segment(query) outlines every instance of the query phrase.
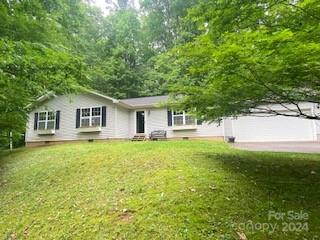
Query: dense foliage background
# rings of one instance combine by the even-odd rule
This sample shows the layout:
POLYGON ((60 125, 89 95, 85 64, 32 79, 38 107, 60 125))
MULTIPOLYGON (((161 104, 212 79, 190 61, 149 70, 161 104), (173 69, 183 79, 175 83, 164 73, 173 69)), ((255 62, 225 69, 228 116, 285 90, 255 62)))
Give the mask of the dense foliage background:
POLYGON ((159 1, 151 0, 141 1, 141 9, 135 9, 129 0, 109 1, 109 12, 105 17, 100 9, 93 6, 89 1, 75 0, 46 0, 42 1, 34 0, 23 1, 13 0, 0 0, 0 7, 0 142, 6 145, 8 132, 12 131, 20 133, 24 132, 28 108, 38 97, 50 91, 58 93, 64 93, 76 91, 82 86, 96 89, 112 97, 123 98, 155 94, 161 94, 167 92, 163 78, 159 78, 153 68, 153 58, 173 46, 178 31, 180 18, 186 14, 185 9, 190 6, 191 2, 187 4, 182 1, 159 1))
MULTIPOLYGON (((262 104, 277 103, 287 103, 296 104, 300 101, 320 103, 320 76, 320 7, 319 0, 261 0, 257 1, 227 0, 206 1, 202 0, 141 0, 138 8, 129 0, 106 0, 109 8, 105 16, 99 8, 92 5, 89 0, 0 0, 0 136, 6 138, 8 132, 13 131, 18 134, 24 131, 28 108, 38 97, 50 91, 65 93, 77 91, 82 87, 95 89, 115 98, 121 98, 165 94, 170 91, 185 98, 179 98, 185 109, 193 110, 207 120, 218 120, 224 117, 248 113, 254 108, 262 104)), ((299 117, 306 117, 296 107, 295 114, 299 117)))

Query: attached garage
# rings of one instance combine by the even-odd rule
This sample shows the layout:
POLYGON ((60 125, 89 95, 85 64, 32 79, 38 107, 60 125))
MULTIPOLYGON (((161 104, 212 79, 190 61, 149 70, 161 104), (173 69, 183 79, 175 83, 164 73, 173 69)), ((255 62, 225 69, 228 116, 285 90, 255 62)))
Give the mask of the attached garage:
POLYGON ((271 116, 273 117, 241 117, 232 121, 232 128, 233 136, 235 136, 237 142, 253 142, 288 141, 313 141, 317 140, 316 127, 315 121, 297 118, 290 117, 276 116, 277 117, 271 116))

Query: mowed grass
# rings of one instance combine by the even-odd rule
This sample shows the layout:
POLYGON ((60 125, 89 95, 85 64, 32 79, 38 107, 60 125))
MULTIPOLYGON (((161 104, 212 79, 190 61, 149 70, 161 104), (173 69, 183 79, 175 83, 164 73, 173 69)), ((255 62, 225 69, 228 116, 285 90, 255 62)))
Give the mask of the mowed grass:
POLYGON ((238 234, 245 234, 248 239, 306 239, 310 240, 320 238, 320 155, 312 154, 268 153, 251 152, 236 150, 223 143, 208 141, 169 141, 165 142, 103 142, 68 144, 29 149, 20 149, 11 154, 3 153, 0 160, 0 239, 148 239, 240 239, 238 234), (280 220, 268 219, 268 211, 283 213, 289 211, 309 213, 307 219, 289 220, 287 216, 280 220), (278 224, 275 233, 259 228, 260 224, 278 224), (284 224, 292 222, 296 228, 284 229, 284 224), (308 229, 297 226, 298 222, 307 223, 308 229))

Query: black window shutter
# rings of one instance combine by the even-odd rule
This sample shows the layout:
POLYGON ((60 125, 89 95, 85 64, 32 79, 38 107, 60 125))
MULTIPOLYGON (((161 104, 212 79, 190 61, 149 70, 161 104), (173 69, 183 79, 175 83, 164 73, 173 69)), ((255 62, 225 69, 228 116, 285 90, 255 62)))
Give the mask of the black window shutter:
POLYGON ((106 106, 102 106, 102 127, 106 127, 106 106))
POLYGON ((203 121, 204 120, 198 119, 197 120, 197 125, 202 125, 203 121))
POLYGON ((167 118, 168 122, 168 126, 172 126, 172 112, 173 111, 169 110, 167 112, 168 120, 167 118))
POLYGON ((34 115, 34 130, 37 130, 38 126, 38 112, 35 112, 34 115))
POLYGON ((58 111, 60 110, 56 111, 56 118, 55 129, 59 129, 60 125, 60 111, 58 111))
POLYGON ((76 112, 76 128, 79 128, 80 126, 80 109, 77 109, 76 112))

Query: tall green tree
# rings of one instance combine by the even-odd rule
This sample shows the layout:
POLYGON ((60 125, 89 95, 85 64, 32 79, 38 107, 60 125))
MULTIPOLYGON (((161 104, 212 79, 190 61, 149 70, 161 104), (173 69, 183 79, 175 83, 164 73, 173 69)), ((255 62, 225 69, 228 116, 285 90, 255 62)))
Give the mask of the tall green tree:
POLYGON ((140 11, 141 15, 142 29, 141 27, 143 60, 142 72, 144 81, 144 85, 140 92, 143 95, 159 95, 168 93, 168 84, 172 81, 170 72, 174 72, 173 58, 169 57, 167 52, 177 45, 187 41, 195 34, 197 34, 198 30, 194 24, 185 18, 188 12, 188 10, 198 2, 197 0, 186 1, 182 0, 144 0, 140 1, 141 9, 140 11))
POLYGON ((197 2, 196 0, 184 1, 186 0, 141 0, 141 11, 143 15, 143 27, 144 37, 146 45, 152 49, 157 52, 163 52, 172 48, 178 39, 179 39, 183 23, 183 19, 187 14, 187 10, 197 2))
POLYGON ((202 1, 195 7, 189 11, 188 20, 193 21, 202 34, 193 37, 191 41, 176 48, 170 53, 176 67, 170 73, 172 81, 175 85, 172 89, 175 95, 179 95, 180 102, 185 107, 191 110, 195 109, 199 115, 209 120, 218 120, 224 117, 248 114, 263 114, 280 115, 310 119, 320 119, 320 116, 302 110, 301 106, 303 102, 320 104, 320 27, 319 23, 320 9, 319 1, 315 0, 300 1, 278 0, 244 1, 236 0, 230 1, 225 0, 221 1, 202 1), (280 104, 287 112, 270 107, 274 104, 280 104))
POLYGON ((99 54, 97 60, 90 70, 92 70, 90 75, 92 80, 90 84, 94 88, 99 90, 111 96, 119 98, 133 97, 138 96, 143 84, 143 81, 141 77, 141 66, 143 57, 141 49, 140 23, 137 11, 131 8, 129 9, 122 9, 115 12, 106 17, 103 25, 104 31, 104 40, 101 41, 99 54))
MULTIPOLYGON (((49 91, 53 91, 60 94, 76 91, 80 84, 85 84, 85 67, 83 63, 82 57, 77 54, 72 44, 75 38, 73 34, 66 34, 66 27, 62 27, 62 22, 59 17, 62 10, 66 6, 64 1, 12 1, 1 1, 0 6, 0 19, 1 23, 0 30, 0 135, 2 136, 10 131, 18 133, 23 132, 25 128, 25 123, 27 120, 28 106, 33 103, 39 96, 49 91)), ((77 4, 82 5, 81 1, 77 1, 77 4)))

